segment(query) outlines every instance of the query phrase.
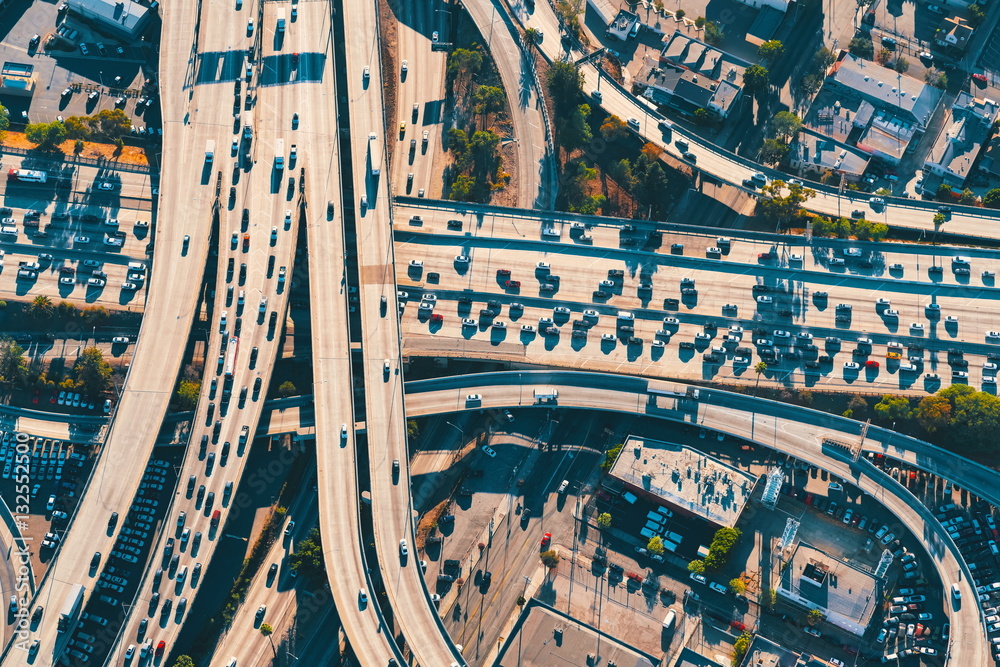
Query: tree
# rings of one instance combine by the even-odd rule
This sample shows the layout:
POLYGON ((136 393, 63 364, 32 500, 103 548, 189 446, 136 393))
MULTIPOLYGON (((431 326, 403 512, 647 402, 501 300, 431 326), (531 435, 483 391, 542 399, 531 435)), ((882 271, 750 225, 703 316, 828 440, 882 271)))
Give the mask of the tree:
POLYGON ((705 126, 711 124, 714 119, 711 113, 704 108, 699 107, 694 111, 693 115, 695 122, 699 125, 705 126))
POLYGON ((449 191, 449 198, 453 200, 462 201, 466 201, 471 198, 471 194, 476 185, 476 179, 469 175, 462 174, 457 176, 449 191))
POLYGON ((739 638, 737 638, 733 645, 733 658, 732 665, 735 667, 741 665, 752 641, 752 637, 748 632, 743 632, 739 638))
POLYGON ((769 73, 767 69, 760 65, 755 64, 747 67, 743 74, 743 81, 745 90, 752 95, 761 95, 769 89, 769 73))
POLYGON ((92 398, 99 396, 109 389, 112 372, 111 366, 104 360, 102 351, 96 347, 89 347, 84 349, 74 364, 74 374, 77 388, 81 389, 83 393, 92 398))
POLYGON ((296 543, 295 550, 289 557, 289 567, 299 575, 307 578, 314 583, 326 580, 326 574, 321 541, 321 535, 318 528, 313 528, 305 539, 296 543))
POLYGON ((698 16, 695 20, 695 27, 700 30, 703 29, 707 21, 707 19, 703 16, 698 16))
POLYGON ((732 550, 736 545, 741 535, 741 531, 737 528, 732 528, 724 527, 717 530, 709 547, 709 552, 704 561, 704 570, 711 572, 716 572, 721 570, 727 563, 732 550))
POLYGON ((54 308, 50 298, 44 295, 39 295, 34 298, 26 310, 26 314, 31 318, 37 320, 47 320, 51 318, 54 313, 54 308))
POLYGON ((815 73, 824 73, 836 60, 836 55, 824 46, 817 50, 813 58, 812 68, 815 73))
POLYGON ((807 74, 801 79, 800 86, 803 92, 807 95, 812 95, 816 93, 821 89, 823 82, 822 78, 815 74, 807 74))
POLYGON ((881 64, 886 64, 893 54, 891 50, 884 46, 878 52, 876 60, 881 64))
POLYGON ((3 139, 10 125, 10 114, 8 109, 1 104, 0 105, 0 140, 3 139))
POLYGON ((416 439, 419 435, 420 429, 419 424, 416 419, 407 419, 407 438, 411 440, 416 439))
POLYGON ((979 4, 975 3, 968 6, 969 22, 974 29, 979 27, 984 22, 986 18, 985 12, 979 4))
POLYGON ((650 537, 646 547, 647 551, 654 555, 663 555, 665 549, 662 538, 658 536, 650 537))
POLYGON ((66 129, 62 122, 56 121, 48 123, 29 123, 25 128, 25 136, 31 142, 37 144, 39 148, 50 150, 54 148, 66 138, 66 129))
POLYGON ((756 381, 754 391, 754 395, 756 395, 757 386, 759 385, 760 376, 767 371, 767 365, 765 361, 761 361, 756 364, 754 368, 756 375, 756 381))
POLYGON ((724 33, 718 24, 712 21, 707 21, 704 26, 704 41, 709 44, 715 46, 719 45, 723 41, 724 33))
POLYGON ((675 11, 674 15, 677 20, 679 20, 683 19, 686 14, 686 11, 682 9, 679 9, 675 11))
POLYGON ((908 70, 909 66, 909 61, 905 58, 899 55, 895 60, 893 64, 893 69, 900 73, 904 73, 908 70))
POLYGON ((613 114, 607 117, 599 129, 602 137, 607 141, 613 141, 627 136, 629 132, 627 125, 621 118, 613 114))
POLYGON ((535 28, 529 28, 524 31, 523 38, 526 45, 533 46, 537 46, 541 41, 542 34, 535 28))
POLYGON ((946 222, 946 214, 939 212, 933 216, 932 222, 935 227, 935 232, 942 225, 946 222))
POLYGON ((853 38, 848 45, 848 49, 851 54, 857 57, 871 59, 873 58, 874 50, 872 40, 861 36, 853 38))
POLYGON ((769 608, 773 608, 777 602, 777 591, 771 588, 764 588, 761 593, 760 600, 761 604, 769 608))
POLYGON ((289 380, 287 380, 281 384, 278 389, 278 394, 282 397, 287 397, 293 395, 297 393, 297 387, 289 380))
POLYGON ((885 421, 897 421, 907 419, 910 415, 911 411, 910 402, 908 398, 904 396, 897 396, 886 394, 882 398, 874 407, 876 414, 885 421))
POLYGON ((201 381, 182 380, 179 385, 176 395, 177 409, 183 411, 194 409, 197 404, 200 395, 201 381))
POLYGON ((784 52, 784 46, 782 42, 778 40, 769 40, 762 43, 758 48, 758 55, 762 60, 766 61, 771 65, 782 56, 784 52))
POLYGON ((986 192, 983 197, 983 205, 992 208, 1000 208, 1000 188, 993 188, 986 192))
POLYGON ((22 384, 26 378, 28 373, 27 361, 24 355, 24 349, 10 338, 1 338, 0 343, 0 381, 10 386, 17 386, 22 384))
POLYGON ((747 587, 745 582, 740 578, 735 578, 729 581, 729 587, 730 591, 737 595, 741 595, 745 593, 747 587))
POLYGON ((612 521, 612 517, 610 513, 600 513, 597 519, 597 524, 600 529, 606 529, 611 527, 612 521))
POLYGON ((771 123, 775 135, 789 139, 795 138, 802 126, 802 120, 794 113, 787 111, 779 111, 772 119, 771 123))
POLYGON ((276 648, 274 644, 273 638, 271 636, 274 630, 270 624, 266 623, 262 623, 259 628, 260 633, 264 636, 268 638, 275 658, 277 655, 276 648))
POLYGON ((592 140, 592 132, 588 121, 590 109, 588 104, 581 104, 572 109, 567 116, 557 117, 555 124, 556 128, 556 134, 559 144, 568 150, 572 150, 583 147, 592 140))
POLYGON ((548 550, 540 554, 540 558, 544 565, 549 568, 554 568, 558 565, 560 558, 558 554, 555 550, 548 550))
POLYGON ((84 151, 85 145, 83 141, 78 139, 74 142, 73 151, 74 155, 79 156, 84 151))
POLYGON ((914 415, 921 427, 929 433, 935 433, 944 429, 951 423, 952 409, 951 403, 947 398, 937 395, 932 395, 923 398, 914 411, 914 415))
POLYGON ((583 74, 577 66, 569 62, 557 62, 552 65, 547 76, 547 83, 548 91, 553 103, 557 117, 568 115, 577 105, 577 101, 582 91, 583 79, 583 74))
POLYGON ((195 667, 195 663, 191 657, 187 655, 181 655, 177 657, 173 667, 195 667))
POLYGON ((970 205, 974 205, 977 201, 977 196, 970 188, 965 188, 961 193, 959 200, 959 204, 970 205))
POLYGON ((806 618, 807 622, 810 626, 814 626, 826 619, 823 611, 819 609, 811 609, 807 614, 806 618))
POLYGON ((935 70, 928 69, 925 72, 924 78, 926 83, 941 89, 946 89, 948 86, 948 81, 946 73, 935 70))
POLYGON ((565 200, 568 211, 578 211, 585 206, 590 196, 591 184, 597 177, 597 169, 587 166, 582 158, 576 158, 566 163, 564 170, 563 186, 561 195, 565 200))
POLYGON ((68 139, 81 140, 88 138, 91 134, 90 121, 88 117, 72 116, 65 119, 64 124, 68 139))
POLYGON ((474 109, 476 113, 486 116, 497 113, 503 110, 506 102, 504 92, 501 88, 492 86, 480 86, 476 91, 473 97, 474 109))
POLYGON ((95 116, 92 124, 98 133, 113 140, 119 139, 130 131, 132 125, 132 121, 126 113, 121 109, 103 109, 95 116))
POLYGON ((694 573, 699 574, 704 574, 705 570, 705 565, 704 561, 699 559, 700 560, 694 560, 688 563, 688 570, 694 573))
POLYGON ((758 205, 762 215, 780 226, 805 215, 802 204, 815 196, 816 192, 797 183, 787 185, 788 194, 782 194, 786 187, 784 181, 776 180, 761 188, 761 196, 758 205))
POLYGON ((986 392, 978 391, 967 385, 952 385, 939 391, 938 395, 948 399, 951 404, 952 417, 949 432, 950 440, 947 444, 953 448, 981 450, 991 450, 996 448, 994 435, 1000 427, 1000 398, 986 392))
POLYGON ((478 50, 463 49, 459 48, 452 51, 448 57, 447 74, 448 78, 454 82, 459 81, 463 81, 468 82, 474 74, 478 72, 482 65, 483 59, 482 53, 478 50))
POLYGON ((769 138, 764 141, 761 151, 761 161, 767 164, 776 164, 782 161, 786 157, 789 150, 788 142, 772 138, 769 138))
POLYGON ((656 162, 664 153, 664 149, 658 144, 652 142, 648 142, 640 149, 640 153, 648 159, 650 163, 650 167, 655 166, 656 162))
POLYGON ((624 442, 615 445, 607 450, 604 455, 604 458, 601 464, 601 469, 606 472, 610 470, 624 446, 624 442))

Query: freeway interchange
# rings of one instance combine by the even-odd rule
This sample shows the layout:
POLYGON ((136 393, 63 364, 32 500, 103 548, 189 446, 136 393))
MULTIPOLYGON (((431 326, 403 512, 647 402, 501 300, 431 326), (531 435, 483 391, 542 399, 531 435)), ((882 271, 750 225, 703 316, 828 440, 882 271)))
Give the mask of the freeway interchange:
MULTIPOLYGON (((365 667, 404 664, 455 666, 468 660, 441 621, 419 567, 407 444, 407 417, 537 405, 527 388, 558 386, 558 406, 691 419, 649 397, 645 377, 747 384, 765 380, 781 386, 923 394, 955 382, 995 388, 1000 349, 990 302, 997 299, 995 253, 961 248, 815 241, 758 234, 719 235, 657 225, 390 198, 405 174, 418 172, 416 189, 430 190, 430 171, 397 161, 380 175, 371 174, 370 134, 392 138, 381 93, 387 76, 379 51, 380 19, 373 4, 294 3, 297 20, 285 25, 284 8, 239 3, 165 6, 162 68, 164 151, 157 244, 137 350, 93 476, 72 519, 58 557, 46 572, 30 605, 48 609, 29 636, 39 647, 33 655, 7 644, 4 665, 76 664, 79 633, 60 630, 56 611, 78 582, 86 586, 85 604, 97 604, 100 570, 121 565, 126 525, 164 419, 193 325, 207 324, 204 376, 174 494, 163 494, 163 516, 133 598, 123 605, 123 626, 102 638, 107 664, 143 664, 173 654, 201 570, 211 561, 226 523, 232 489, 239 485, 281 345, 294 269, 303 267, 314 295, 310 309, 316 440, 316 500, 295 505, 283 545, 300 540, 305 517, 318 517, 331 595, 352 654, 365 667), (450 378, 406 387, 403 368, 409 355, 517 362, 568 370, 450 378), (189 62, 190 54, 233 54, 220 73, 189 62), (207 158, 205 146, 235 146, 207 158)), ((997 503, 995 473, 901 436, 871 428, 863 439, 856 422, 720 391, 703 391, 695 422, 797 457, 847 479, 891 510, 909 531, 925 540, 942 581, 955 581, 969 603, 952 612, 951 660, 979 665, 988 659, 971 573, 956 545, 927 509, 881 473, 823 447, 831 436, 907 461, 997 503)), ((445 58, 408 31, 401 46, 421 72, 398 100, 403 116, 443 88, 445 58)), ((538 167, 521 190, 521 203, 534 203, 548 176, 540 113, 534 107, 516 115, 522 161, 538 167)), ((758 169, 691 139, 699 168, 735 184, 758 169)), ((252 664, 259 656, 243 622, 211 664, 252 664)), ((891 203, 884 216, 894 226, 931 229, 932 210, 919 205, 891 203)), ((606 86, 602 104, 625 117, 655 112, 617 88, 606 86)), ((980 218, 960 210, 948 221, 951 232, 984 236, 980 218)), ((827 213, 858 205, 849 198, 822 190, 809 206, 827 213)), ((429 29, 438 19, 416 10, 413 22, 429 29)), ((517 52, 506 26, 497 47, 517 52)), ((487 3, 474 3, 472 15, 487 22, 487 3)), ((584 64, 587 93, 599 75, 584 64)), ((505 57, 500 71, 506 83, 515 70, 505 57)), ((284 546, 275 545, 266 560, 280 560, 284 546)))

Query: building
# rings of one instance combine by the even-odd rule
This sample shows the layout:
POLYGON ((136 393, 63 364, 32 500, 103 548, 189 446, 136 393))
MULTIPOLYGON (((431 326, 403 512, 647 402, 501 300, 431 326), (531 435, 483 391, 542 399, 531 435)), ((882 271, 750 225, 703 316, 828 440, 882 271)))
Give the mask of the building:
POLYGON ((609 25, 607 29, 607 34, 614 36, 623 41, 635 36, 640 26, 639 17, 635 14, 626 10, 620 10, 615 18, 609 25))
POLYGON ((644 95, 659 105, 671 107, 681 113, 692 116, 697 109, 704 109, 720 120, 729 116, 742 94, 744 71, 750 64, 676 30, 669 39, 655 62, 647 61, 633 81, 645 87, 644 95))
POLYGON ((930 120, 943 94, 939 89, 880 65, 854 56, 843 50, 839 59, 831 68, 823 86, 843 98, 867 101, 876 109, 889 111, 903 122, 915 125, 922 132, 930 120))
POLYGON ((600 665, 614 664, 624 667, 653 667, 660 664, 659 658, 647 654, 606 633, 536 599, 532 598, 527 602, 514 627, 502 645, 492 667, 549 667, 553 665, 593 665, 592 655, 600 655, 600 665))
POLYGON ((90 21, 98 31, 120 39, 131 41, 137 39, 146 27, 154 14, 153 7, 147 7, 131 0, 68 0, 69 12, 90 21))
POLYGON ((683 646, 673 667, 728 667, 730 663, 728 659, 724 664, 696 652, 687 646, 683 646))
POLYGON ((761 7, 756 17, 745 35, 745 40, 749 43, 759 47, 763 43, 772 39, 783 21, 785 15, 783 11, 766 5, 761 7))
POLYGON ((781 12, 782 14, 786 12, 789 5, 789 0, 739 0, 739 2, 758 9, 767 7, 781 12))
POLYGON ((840 174, 847 182, 858 182, 867 168, 870 158, 869 154, 855 147, 842 143, 808 128, 803 128, 789 146, 788 160, 791 167, 798 170, 800 174, 813 177, 813 181, 826 174, 840 174))
POLYGON ((998 106, 994 101, 974 97, 963 91, 956 99, 952 111, 951 121, 943 128, 924 163, 924 169, 932 178, 925 178, 925 185, 934 184, 935 189, 941 183, 949 185, 956 189, 963 189, 982 150, 984 144, 989 139, 992 124, 997 116, 998 106))
POLYGON ((666 507, 681 517, 698 517, 717 527, 734 527, 755 488, 758 478, 688 446, 629 436, 609 473, 609 477, 621 484, 623 488, 636 496, 666 507))
POLYGON ((859 637, 865 633, 875 611, 881 605, 882 597, 877 590, 880 580, 873 574, 856 565, 832 556, 804 542, 800 542, 786 549, 782 557, 784 561, 777 590, 778 595, 795 605, 808 610, 819 609, 825 614, 825 621, 859 637))
POLYGON ((970 24, 959 16, 946 16, 942 21, 934 36, 935 43, 939 46, 948 49, 956 54, 964 54, 967 49, 974 30, 970 24))
POLYGON ((752 640, 742 663, 742 667, 829 667, 829 662, 817 659, 807 653, 800 653, 780 645, 760 634, 756 634, 752 640))
POLYGON ((0 73, 0 94, 7 96, 30 98, 33 94, 36 83, 33 73, 33 65, 23 63, 5 62, 0 73))

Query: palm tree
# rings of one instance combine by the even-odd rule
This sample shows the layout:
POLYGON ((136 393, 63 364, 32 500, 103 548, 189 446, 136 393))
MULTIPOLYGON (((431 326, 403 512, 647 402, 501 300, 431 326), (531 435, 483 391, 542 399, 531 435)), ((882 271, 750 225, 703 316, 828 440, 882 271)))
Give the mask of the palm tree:
POLYGON ((533 28, 528 28, 524 33, 523 37, 523 41, 529 46, 536 46, 541 40, 541 33, 537 29, 533 28))
POLYGON ((271 636, 273 633, 273 627, 269 624, 263 622, 259 628, 260 633, 268 638, 270 642, 274 656, 275 657, 277 656, 276 649, 273 640, 271 636))
POLYGON ((760 376, 768 369, 766 362, 761 361, 756 364, 754 369, 757 375, 756 380, 754 392, 754 396, 756 396, 757 390, 759 384, 760 376))

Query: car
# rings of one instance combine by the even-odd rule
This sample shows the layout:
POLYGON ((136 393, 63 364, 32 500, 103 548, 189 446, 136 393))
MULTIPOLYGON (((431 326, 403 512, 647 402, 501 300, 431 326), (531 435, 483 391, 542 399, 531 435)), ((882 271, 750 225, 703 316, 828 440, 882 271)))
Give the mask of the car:
POLYGON ((845 362, 843 365, 844 370, 856 370, 860 369, 860 364, 856 362, 845 362))
POLYGON ((887 545, 895 539, 895 535, 890 532, 884 535, 880 538, 880 542, 884 545, 887 545))
POLYGON ((407 543, 405 539, 401 539, 399 542, 399 552, 402 557, 406 557, 408 554, 408 548, 407 543))
POLYGON ((544 533, 541 539, 540 544, 541 548, 546 548, 550 545, 551 539, 551 533, 544 533))
POLYGON ((158 658, 163 655, 165 648, 165 641, 161 639, 158 643, 155 650, 155 654, 158 658))
POLYGON ((707 584, 707 579, 704 575, 697 573, 692 572, 690 575, 690 579, 699 583, 703 584, 707 584))
POLYGON ((488 445, 483 445, 481 448, 484 453, 491 458, 495 458, 497 455, 496 451, 488 445))
POLYGON ((407 60, 403 60, 401 66, 401 71, 405 74, 408 70, 408 62, 407 60))
POLYGON ((822 633, 814 627, 806 625, 802 630, 806 633, 817 638, 821 637, 822 633))
POLYGON ((983 74, 979 73, 975 73, 973 74, 972 75, 972 79, 982 83, 987 83, 988 81, 987 77, 983 74))

